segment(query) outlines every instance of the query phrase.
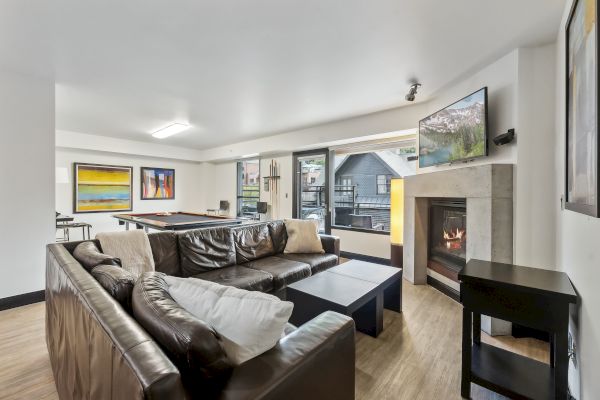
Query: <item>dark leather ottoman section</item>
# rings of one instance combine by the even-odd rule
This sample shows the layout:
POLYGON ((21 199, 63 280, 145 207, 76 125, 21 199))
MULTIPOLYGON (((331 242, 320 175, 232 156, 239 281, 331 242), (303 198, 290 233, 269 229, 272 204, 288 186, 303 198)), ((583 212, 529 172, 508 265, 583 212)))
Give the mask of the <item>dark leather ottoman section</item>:
POLYGON ((276 256, 284 259, 296 261, 304 263, 309 264, 311 268, 312 274, 316 273, 321 272, 338 264, 338 257, 334 254, 316 254, 304 253, 302 254, 279 254, 276 256))
POLYGON ((275 256, 271 256, 242 264, 242 267, 245 267, 266 272, 272 275, 273 279, 273 290, 275 291, 279 290, 288 285, 311 275, 311 269, 309 264, 299 262, 285 259, 275 256))
POLYGON ((193 276, 195 278, 202 279, 224 285, 236 287, 242 289, 254 291, 268 292, 273 289, 273 276, 269 273, 258 270, 237 266, 232 266, 206 272, 193 276))

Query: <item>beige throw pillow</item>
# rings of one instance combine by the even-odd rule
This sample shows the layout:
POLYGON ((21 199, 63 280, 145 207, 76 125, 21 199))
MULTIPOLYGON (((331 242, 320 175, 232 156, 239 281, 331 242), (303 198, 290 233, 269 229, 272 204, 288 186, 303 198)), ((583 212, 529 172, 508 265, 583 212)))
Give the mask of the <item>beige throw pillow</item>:
POLYGON ((288 238, 284 253, 325 253, 320 238, 318 234, 319 222, 315 220, 301 220, 294 219, 290 220, 284 220, 288 238))

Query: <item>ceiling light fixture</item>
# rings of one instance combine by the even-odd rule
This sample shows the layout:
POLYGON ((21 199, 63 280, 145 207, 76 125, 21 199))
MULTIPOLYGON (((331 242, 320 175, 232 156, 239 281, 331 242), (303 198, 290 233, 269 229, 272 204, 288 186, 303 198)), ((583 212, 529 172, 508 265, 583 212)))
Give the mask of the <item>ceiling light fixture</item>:
POLYGON ((261 154, 259 153, 254 153, 250 154, 242 155, 241 158, 250 158, 257 157, 261 154))
POLYGON ((152 136, 156 138, 163 139, 184 131, 190 128, 190 125, 179 123, 173 123, 159 130, 152 133, 152 136))

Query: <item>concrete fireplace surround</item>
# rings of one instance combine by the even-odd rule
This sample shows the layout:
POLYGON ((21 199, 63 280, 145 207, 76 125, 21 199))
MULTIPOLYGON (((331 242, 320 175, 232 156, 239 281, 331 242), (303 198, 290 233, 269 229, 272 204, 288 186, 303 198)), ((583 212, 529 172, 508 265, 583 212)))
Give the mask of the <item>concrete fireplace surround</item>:
MULTIPOLYGON (((466 198, 467 220, 467 240, 466 259, 475 258, 490 261, 513 263, 513 164, 487 164, 453 169, 436 172, 419 174, 405 178, 404 203, 404 278, 415 284, 426 284, 428 272, 427 266, 428 254, 429 203, 431 198, 466 198)), ((492 334, 510 334, 510 324, 494 319, 482 318, 482 330, 492 334)))

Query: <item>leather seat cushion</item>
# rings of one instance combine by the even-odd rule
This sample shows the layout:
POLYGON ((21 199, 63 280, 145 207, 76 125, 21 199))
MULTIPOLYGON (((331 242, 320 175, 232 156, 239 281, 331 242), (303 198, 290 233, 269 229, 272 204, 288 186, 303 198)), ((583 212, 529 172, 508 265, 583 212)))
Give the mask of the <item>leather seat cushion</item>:
POLYGON ((275 252, 272 240, 269 231, 268 224, 262 223, 263 224, 243 225, 239 227, 232 228, 237 260, 237 264, 242 264, 246 262, 273 255, 275 252))
POLYGON ((203 272, 225 267, 235 265, 236 261, 236 254, 233 239, 233 235, 231 229, 226 227, 216 227, 218 228, 200 229, 192 230, 184 232, 178 234, 178 240, 180 252, 182 276, 187 277, 193 276, 203 272))
POLYGON ((135 283, 135 277, 128 271, 118 266, 110 265, 99 265, 92 269, 91 274, 110 295, 121 304, 121 305, 127 312, 131 312, 131 299, 132 293, 135 283))
POLYGON ((152 251, 156 271, 175 276, 181 276, 181 272, 178 247, 177 234, 174 232, 165 232, 150 233, 148 237, 152 251))
POLYGON ((240 266, 231 266, 206 272, 193 276, 195 278, 206 280, 224 285, 252 291, 270 292, 273 288, 273 276, 266 272, 240 266))
POLYGON ((338 257, 334 254, 318 254, 310 253, 312 254, 304 253, 289 253, 285 254, 280 254, 276 256, 281 258, 300 262, 305 263, 310 265, 312 274, 320 272, 337 265, 338 263, 338 257))
POLYGON ((271 256, 243 264, 243 267, 255 269, 270 273, 273 277, 273 290, 276 291, 281 289, 288 285, 311 275, 311 268, 309 264, 291 260, 289 260, 275 256, 271 256))

